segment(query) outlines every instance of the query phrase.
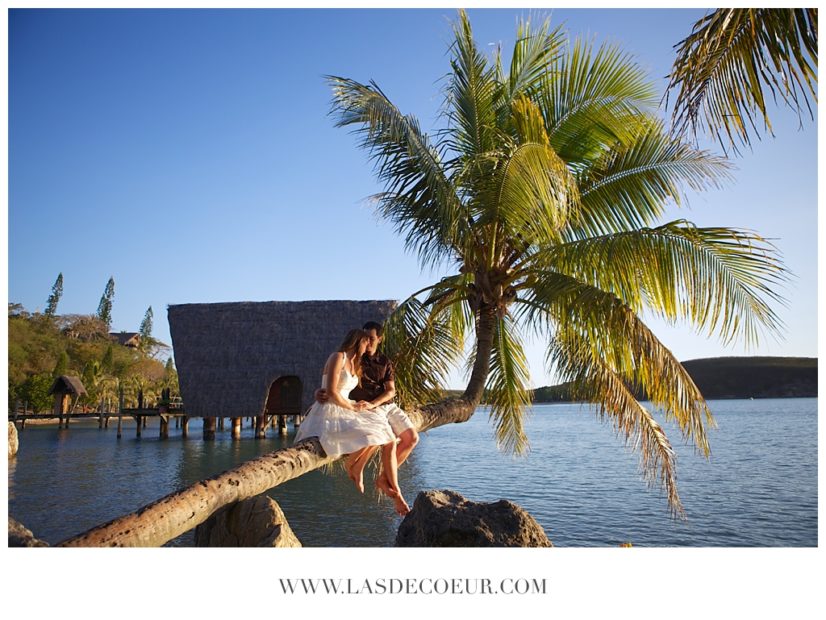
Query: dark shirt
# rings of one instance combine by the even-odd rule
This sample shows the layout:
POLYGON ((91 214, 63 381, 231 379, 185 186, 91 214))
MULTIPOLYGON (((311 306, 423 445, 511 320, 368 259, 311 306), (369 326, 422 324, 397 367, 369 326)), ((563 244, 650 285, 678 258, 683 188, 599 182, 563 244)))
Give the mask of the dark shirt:
POLYGON ((356 386, 349 394, 349 398, 356 401, 362 400, 371 401, 380 395, 385 392, 385 383, 389 381, 395 381, 395 375, 392 363, 384 354, 377 352, 373 357, 365 353, 362 358, 362 371, 361 384, 356 386))

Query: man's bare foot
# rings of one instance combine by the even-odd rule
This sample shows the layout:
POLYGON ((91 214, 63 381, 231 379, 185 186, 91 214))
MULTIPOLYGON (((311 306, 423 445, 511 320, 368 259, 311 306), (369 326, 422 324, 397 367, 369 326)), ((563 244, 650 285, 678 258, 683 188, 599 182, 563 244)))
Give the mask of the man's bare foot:
POLYGON ((382 493, 388 496, 388 497, 395 498, 398 494, 390 485, 383 475, 377 478, 375 484, 377 489, 380 494, 382 493))

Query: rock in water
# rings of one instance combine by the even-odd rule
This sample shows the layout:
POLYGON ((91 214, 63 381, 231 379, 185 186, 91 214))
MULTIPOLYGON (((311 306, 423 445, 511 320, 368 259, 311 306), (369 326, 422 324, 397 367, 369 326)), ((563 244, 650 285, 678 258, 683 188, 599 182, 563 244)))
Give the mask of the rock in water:
POLYGON ((8 547, 48 547, 49 544, 34 537, 33 533, 22 524, 16 520, 9 516, 8 523, 8 547))
POLYGON ((18 435, 16 427, 13 422, 9 421, 8 424, 8 453, 9 459, 17 453, 19 445, 18 435))
POLYGON ((301 544, 289 526, 283 512, 275 501, 263 494, 255 497, 233 504, 218 511, 206 521, 198 526, 195 531, 195 545, 199 547, 301 547, 301 544))
POLYGON ((468 500, 458 493, 448 490, 419 492, 410 513, 401 522, 396 539, 396 547, 551 547, 552 543, 536 520, 518 505, 506 500, 490 503, 476 503, 468 500))

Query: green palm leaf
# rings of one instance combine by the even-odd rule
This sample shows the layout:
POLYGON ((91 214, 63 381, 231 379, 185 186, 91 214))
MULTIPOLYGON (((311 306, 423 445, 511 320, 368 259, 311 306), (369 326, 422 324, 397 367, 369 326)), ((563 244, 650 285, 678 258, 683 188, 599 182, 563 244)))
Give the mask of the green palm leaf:
POLYGON ((589 166, 579 172, 581 210, 579 219, 568 234, 570 238, 598 235, 650 225, 663 213, 668 200, 673 200, 679 205, 685 185, 697 191, 719 186, 720 180, 728 178, 730 165, 723 159, 692 147, 668 135, 659 121, 652 121, 626 145, 617 143, 589 166))
POLYGON ((761 117, 765 128, 770 134, 772 130, 766 107, 767 90, 774 98, 778 96, 800 116, 805 108, 813 118, 810 96, 816 103, 817 65, 817 9, 717 9, 694 24, 692 34, 680 42, 667 91, 678 90, 672 117, 673 124, 681 131, 690 126, 695 133, 698 125, 717 138, 724 150, 728 144, 737 151, 737 142, 749 146, 751 133, 759 135, 757 123, 761 117))
POLYGON ((577 241, 552 247, 536 253, 532 260, 538 271, 552 270, 564 273, 615 295, 637 312, 646 308, 668 320, 688 320, 699 329, 704 329, 711 335, 717 333, 727 343, 740 336, 749 345, 758 343, 760 330, 777 333, 783 324, 768 302, 782 303, 782 298, 775 290, 786 281, 786 272, 773 246, 760 236, 750 232, 724 228, 699 228, 682 219, 652 229, 648 228, 577 241))
POLYGON ((334 111, 338 118, 337 127, 356 125, 355 133, 361 136, 361 146, 369 152, 375 164, 378 178, 385 186, 385 191, 374 196, 380 212, 396 224, 397 230, 405 236, 409 247, 415 247, 423 264, 431 264, 448 257, 467 234, 470 223, 466 211, 445 171, 438 152, 430 143, 414 118, 402 115, 375 85, 366 86, 345 78, 327 76, 333 89, 334 111))
POLYGON ((633 58, 615 46, 606 44, 594 50, 592 45, 578 38, 566 54, 562 55, 551 66, 542 88, 536 95, 536 101, 542 110, 551 145, 558 154, 575 169, 603 156, 607 145, 612 148, 615 143, 623 144, 634 138, 642 122, 647 122, 649 112, 655 108, 657 99, 653 85, 633 58))
POLYGON ((494 344, 491 357, 490 372, 486 387, 485 398, 490 407, 490 417, 495 423, 497 444, 508 451, 519 455, 528 449, 528 441, 523 424, 524 413, 532 400, 532 394, 529 389, 530 379, 527 361, 514 321, 508 314, 497 320, 494 335, 494 344))
POLYGON ((434 313, 415 297, 411 296, 399 305, 386 321, 383 341, 386 354, 394 361, 397 395, 402 408, 438 400, 443 397, 448 375, 464 352, 464 335, 457 326, 455 318, 442 307, 438 313, 434 313))
POLYGON ((547 275, 532 287, 524 302, 525 306, 524 316, 531 321, 544 320, 552 324, 555 342, 573 338, 588 344, 590 357, 601 359, 603 365, 616 373, 631 385, 643 390, 652 403, 663 408, 666 418, 677 422, 685 438, 692 441, 703 454, 708 455, 709 449, 704 423, 713 424, 713 420, 702 396, 691 378, 669 349, 662 344, 632 309, 615 296, 568 276, 553 273, 547 275))
POLYGON ((597 413, 603 421, 609 419, 617 433, 623 436, 626 443, 640 453, 640 469, 649 484, 655 484, 658 480, 666 491, 669 508, 674 516, 684 519, 685 515, 677 490, 674 452, 662 428, 656 421, 651 413, 637 401, 620 375, 606 364, 602 358, 593 354, 593 350, 589 343, 571 332, 553 341, 549 353, 555 365, 569 381, 574 398, 597 404, 597 413))

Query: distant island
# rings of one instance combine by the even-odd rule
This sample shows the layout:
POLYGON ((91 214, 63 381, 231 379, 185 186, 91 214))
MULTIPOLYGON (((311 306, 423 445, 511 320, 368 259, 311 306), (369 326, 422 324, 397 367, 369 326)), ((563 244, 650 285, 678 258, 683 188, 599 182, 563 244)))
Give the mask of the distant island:
MULTIPOLYGON (((706 399, 781 398, 806 397, 817 397, 817 358, 787 357, 720 357, 685 361, 683 365, 706 399)), ((568 383, 534 389, 534 401, 539 403, 548 402, 570 402, 568 383)), ((638 394, 638 398, 645 398, 645 394, 638 394)))

